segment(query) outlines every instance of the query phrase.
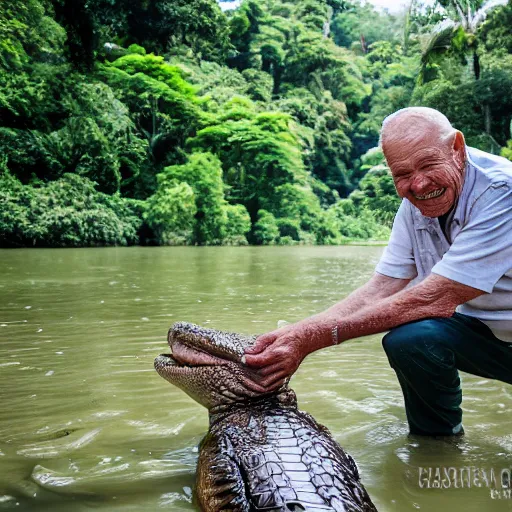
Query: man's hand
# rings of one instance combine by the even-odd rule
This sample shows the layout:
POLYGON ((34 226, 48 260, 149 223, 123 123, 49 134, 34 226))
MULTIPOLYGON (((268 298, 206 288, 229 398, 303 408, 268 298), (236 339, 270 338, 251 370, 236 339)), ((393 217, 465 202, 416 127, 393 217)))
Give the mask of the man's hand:
POLYGON ((297 369, 305 357, 310 353, 329 344, 328 337, 329 329, 325 322, 318 319, 311 318, 296 324, 289 325, 258 337, 254 346, 245 350, 245 363, 250 367, 257 369, 256 374, 261 378, 257 383, 267 391, 271 391, 280 387, 297 369))
POLYGON ((404 289, 410 280, 392 278, 376 273, 367 283, 355 291, 347 298, 326 311, 297 323, 289 325, 258 337, 254 346, 246 351, 245 361, 250 371, 246 381, 248 387, 258 393, 262 393, 274 390, 278 387, 290 376, 294 373, 303 360, 309 353, 332 344, 332 328, 336 325, 340 327, 338 341, 341 342, 348 338, 343 336, 343 328, 347 319, 353 314, 363 309, 369 304, 373 304, 404 289), (343 318, 343 325, 335 320, 343 318))

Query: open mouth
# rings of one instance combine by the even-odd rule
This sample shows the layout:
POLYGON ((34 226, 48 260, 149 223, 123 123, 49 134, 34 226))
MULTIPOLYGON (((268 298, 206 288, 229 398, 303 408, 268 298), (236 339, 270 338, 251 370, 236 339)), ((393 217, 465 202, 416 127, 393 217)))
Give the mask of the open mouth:
POLYGON ((158 358, 161 365, 166 366, 170 366, 180 368, 196 368, 201 367, 227 365, 230 361, 218 357, 176 340, 174 340, 170 344, 171 350, 171 354, 161 354, 158 358))
POLYGON ((445 192, 446 188, 441 188, 424 195, 414 195, 414 197, 418 200, 426 200, 435 198, 439 197, 445 192))
POLYGON ((185 322, 177 322, 169 329, 167 341, 170 348, 170 354, 163 354, 154 361, 157 368, 187 369, 210 366, 224 366, 232 364, 240 364, 244 351, 245 346, 249 346, 256 338, 256 336, 251 337, 209 329, 185 322))
POLYGON ((207 366, 227 364, 228 361, 186 344, 176 340, 170 343, 172 353, 171 356, 173 360, 177 362, 178 365, 192 367, 203 366, 207 366))

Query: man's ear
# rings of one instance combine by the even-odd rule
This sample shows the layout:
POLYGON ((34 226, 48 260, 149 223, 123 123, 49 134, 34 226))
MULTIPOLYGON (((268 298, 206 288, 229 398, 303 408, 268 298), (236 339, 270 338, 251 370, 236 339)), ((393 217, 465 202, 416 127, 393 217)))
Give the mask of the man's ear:
POLYGON ((454 158, 461 167, 464 163, 465 157, 465 141, 463 133, 457 130, 453 136, 452 143, 452 147, 454 158))

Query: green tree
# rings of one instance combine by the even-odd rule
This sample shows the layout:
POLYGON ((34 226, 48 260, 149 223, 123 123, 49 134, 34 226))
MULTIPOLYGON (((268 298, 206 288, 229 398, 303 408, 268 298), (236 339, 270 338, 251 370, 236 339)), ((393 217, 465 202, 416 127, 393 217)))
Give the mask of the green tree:
POLYGON ((62 178, 39 187, 24 185, 8 173, 4 165, 0 178, 0 247, 49 247, 73 247, 135 244, 138 240, 138 231, 141 225, 142 205, 138 202, 104 194, 96 191, 91 181, 72 174, 66 174, 62 178))
POLYGON ((256 115, 247 110, 249 119, 237 116, 236 120, 230 119, 200 130, 188 143, 189 147, 195 151, 210 149, 217 154, 222 162, 224 171, 224 181, 228 188, 228 201, 242 203, 248 210, 254 222, 258 210, 264 208, 272 212, 279 209, 280 198, 276 188, 289 182, 304 182, 306 177, 298 140, 289 127, 290 117, 286 114, 275 112, 264 112, 256 115))
MULTIPOLYGON (((386 41, 378 41, 369 45, 366 59, 368 63, 366 72, 371 83, 371 91, 365 104, 365 108, 358 112, 354 125, 353 144, 354 150, 353 154, 357 156, 363 154, 378 143, 380 128, 385 117, 396 111, 409 105, 411 100, 416 80, 419 58, 415 52, 411 50, 404 52, 404 48, 399 44, 386 41)), ((354 177, 359 179, 359 174, 354 177)))
POLYGON ((61 60, 66 34, 62 27, 56 23, 52 16, 53 12, 47 2, 41 2, 37 0, 28 0, 16 4, 3 0, 0 4, 0 67, 9 70, 18 70, 32 60, 43 62, 57 62, 61 60))
POLYGON ((186 138, 195 132, 200 123, 203 115, 200 110, 195 88, 183 78, 184 72, 178 67, 166 63, 163 58, 152 55, 129 54, 118 59, 111 64, 99 67, 98 77, 106 81, 114 91, 118 99, 128 107, 134 126, 133 132, 138 138, 146 140, 146 153, 153 169, 153 174, 148 170, 140 175, 144 183, 138 187, 151 193, 156 189, 154 177, 165 165, 184 162, 186 158, 183 148, 186 138))
POLYGON ((512 55, 512 35, 510 28, 512 25, 512 5, 509 1, 508 5, 504 5, 490 11, 486 19, 481 23, 477 32, 477 36, 480 41, 482 47, 488 52, 498 51, 499 53, 506 52, 512 55))
POLYGON ((185 164, 166 167, 157 177, 158 183, 157 195, 163 189, 175 188, 177 183, 187 183, 193 191, 196 207, 193 242, 202 245, 220 245, 226 236, 227 215, 225 204, 221 164, 217 157, 209 153, 196 153, 191 155, 185 164))
POLYGON ((289 113, 300 126, 297 130, 303 153, 306 169, 312 173, 330 188, 335 190, 342 195, 348 194, 352 188, 348 168, 350 164, 351 148, 350 132, 351 128, 346 106, 343 102, 334 100, 329 91, 324 91, 322 95, 318 97, 306 89, 292 89, 281 99, 274 102, 274 107, 282 111, 289 113))
POLYGON ((264 209, 258 211, 258 215, 257 220, 254 225, 253 236, 254 243, 258 245, 273 245, 278 242, 279 236, 279 228, 274 215, 264 209))
POLYGON ((332 31, 334 42, 340 46, 354 49, 361 52, 366 53, 370 45, 378 41, 384 41, 399 42, 403 31, 403 14, 395 15, 391 15, 380 12, 371 3, 365 3, 353 2, 339 12, 334 18, 332 25, 332 31))
POLYGON ((155 194, 148 198, 147 203, 147 208, 144 214, 144 219, 148 225, 153 231, 156 237, 156 243, 164 245, 187 245, 193 242, 195 218, 197 212, 195 195, 190 185, 184 182, 173 182, 170 179, 160 186, 155 194))
POLYGON ((481 70, 480 57, 478 51, 478 39, 476 35, 478 29, 485 19, 486 15, 490 10, 507 3, 507 0, 490 0, 486 2, 479 0, 440 0, 440 4, 444 7, 446 19, 437 25, 424 43, 422 54, 422 70, 420 74, 420 80, 425 81, 430 70, 438 66, 439 57, 448 52, 450 54, 460 58, 462 62, 467 63, 475 79, 479 80, 481 70), (466 59, 466 55, 470 55, 470 59, 466 59))
POLYGON ((246 245, 247 243, 246 235, 251 229, 251 220, 246 208, 240 204, 233 205, 229 204, 224 205, 224 210, 226 213, 226 220, 225 233, 223 241, 223 244, 234 245, 246 245))
POLYGON ((8 168, 26 184, 35 176, 41 180, 56 179, 68 172, 78 173, 98 183, 100 192, 114 193, 119 190, 122 176, 121 172, 129 179, 135 167, 143 166, 145 154, 141 153, 140 142, 134 134, 134 125, 130 118, 127 107, 116 99, 112 91, 106 84, 99 82, 86 83, 81 75, 77 75, 81 80, 61 95, 60 107, 67 116, 62 122, 59 129, 47 133, 42 125, 43 130, 0 129, 0 147, 8 159, 8 168))
POLYGON ((235 51, 228 57, 227 62, 230 66, 234 67, 241 71, 250 67, 251 58, 251 43, 256 34, 260 32, 260 26, 265 18, 265 13, 260 2, 253 0, 245 0, 229 20, 230 39, 235 51))
POLYGON ((148 1, 126 2, 129 7, 128 23, 130 37, 137 43, 144 47, 148 47, 159 52, 168 52, 181 45, 191 48, 195 55, 206 60, 223 60, 230 49, 228 21, 215 0, 152 0, 148 1))

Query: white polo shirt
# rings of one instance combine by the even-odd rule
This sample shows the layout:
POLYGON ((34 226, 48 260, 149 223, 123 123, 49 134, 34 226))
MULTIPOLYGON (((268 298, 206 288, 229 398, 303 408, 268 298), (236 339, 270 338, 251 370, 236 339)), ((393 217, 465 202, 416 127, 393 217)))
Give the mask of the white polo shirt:
POLYGON ((437 218, 424 217, 410 201, 404 199, 396 215, 389 242, 376 268, 377 273, 396 278, 415 279, 415 283, 421 281, 432 272, 458 282, 488 292, 458 307, 457 312, 475 317, 487 324, 499 339, 512 343, 512 164, 509 160, 467 147, 467 162, 463 187, 457 203, 447 220, 444 235, 437 218))

